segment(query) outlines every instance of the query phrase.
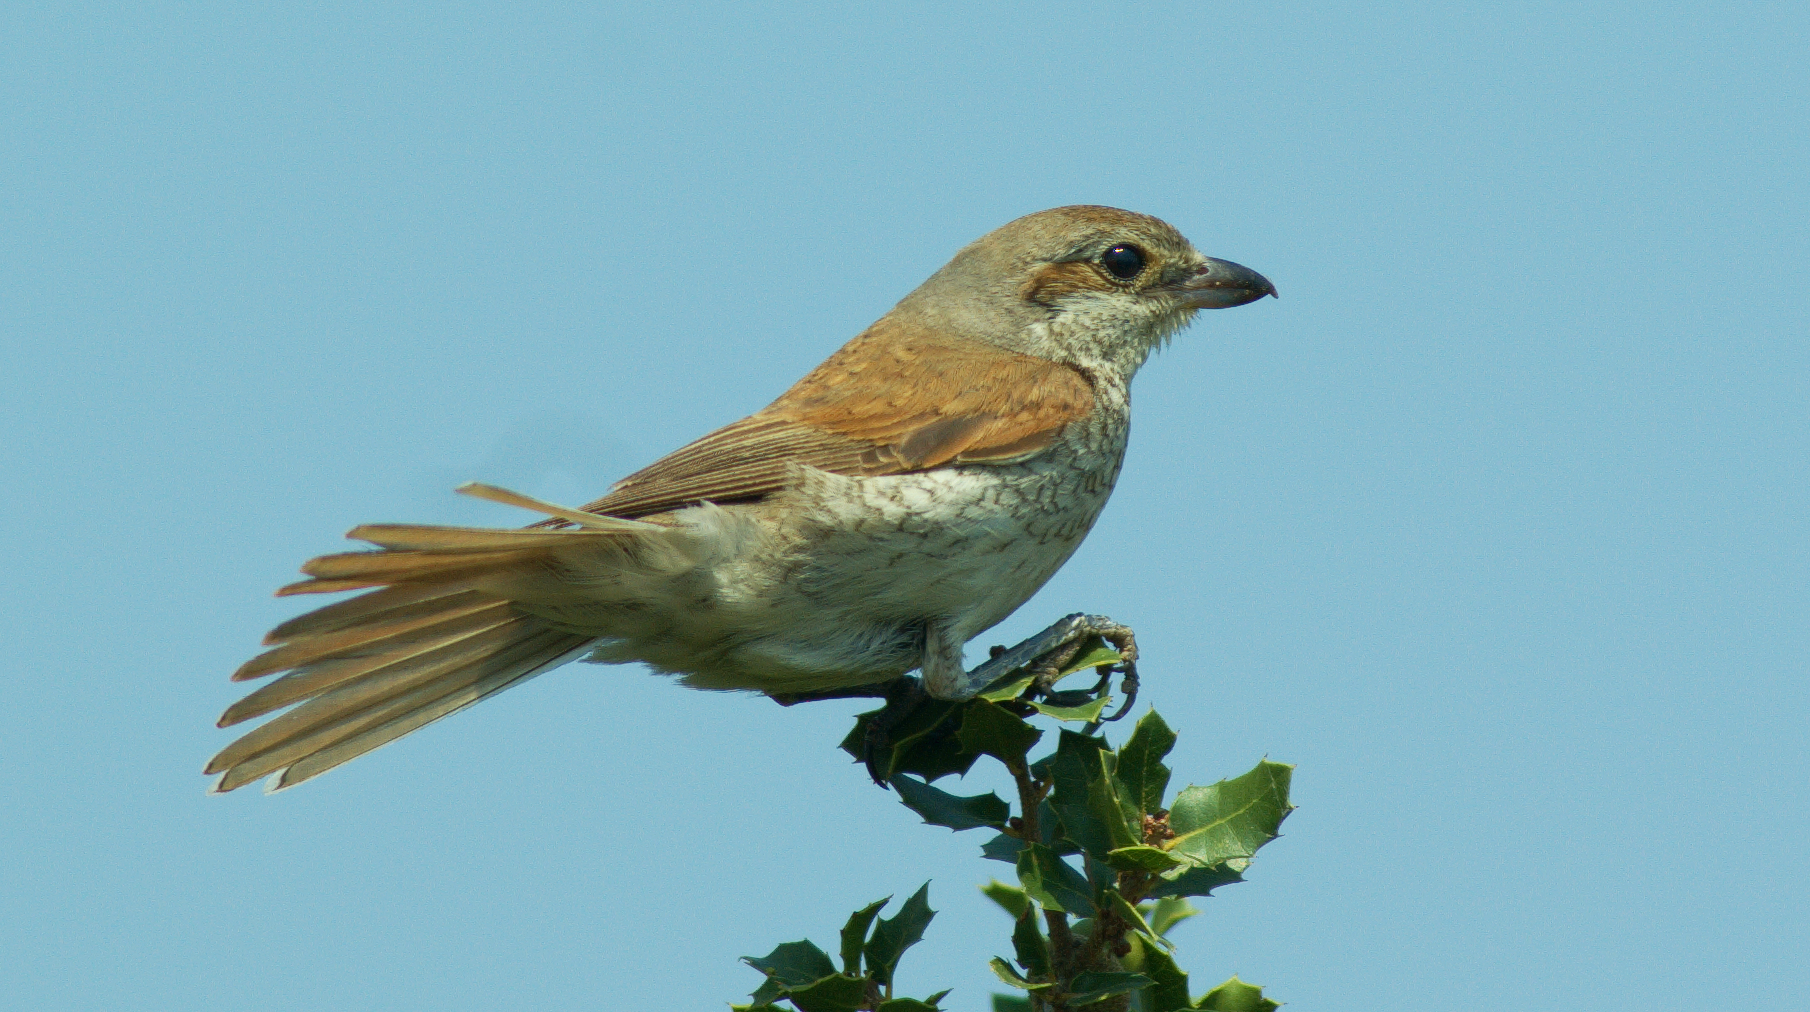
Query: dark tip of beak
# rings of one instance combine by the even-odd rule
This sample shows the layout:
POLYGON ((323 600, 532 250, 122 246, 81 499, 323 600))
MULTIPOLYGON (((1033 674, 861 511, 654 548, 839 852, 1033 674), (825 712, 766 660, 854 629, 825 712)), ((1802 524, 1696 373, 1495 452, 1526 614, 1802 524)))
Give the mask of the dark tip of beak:
POLYGON ((1191 276, 1178 287, 1180 292, 1188 303, 1199 308, 1226 308, 1246 304, 1267 296, 1279 298, 1276 288, 1267 278, 1248 268, 1233 262, 1208 257, 1199 265, 1191 276))

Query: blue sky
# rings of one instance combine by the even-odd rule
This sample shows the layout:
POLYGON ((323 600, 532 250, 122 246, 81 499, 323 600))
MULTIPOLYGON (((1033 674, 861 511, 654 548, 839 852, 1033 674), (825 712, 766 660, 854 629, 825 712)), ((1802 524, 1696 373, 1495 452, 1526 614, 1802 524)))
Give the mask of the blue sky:
POLYGON ((696 1009, 743 998, 759 978, 735 959, 805 935, 828 943, 848 910, 929 879, 938 918, 900 973, 910 993, 954 987, 950 1008, 983 1009, 1008 923, 980 895, 979 839, 924 826, 834 751, 857 703, 782 709, 757 698, 691 692, 632 668, 568 667, 284 795, 205 797, 201 762, 231 736, 211 724, 238 692, 225 678, 295 606, 269 593, 359 521, 521 524, 527 516, 449 493, 475 478, 570 502, 774 396, 975 237, 1020 214, 1063 203, 1109 203, 1165 217, 1208 253, 1262 270, 1283 298, 1204 316, 1139 376, 1133 446, 1115 498, 1084 548, 1038 597, 977 645, 1013 641, 1071 610, 1107 612, 1140 630, 1147 699, 1181 732, 1176 780, 1210 782, 1267 756, 1299 765, 1287 834, 1175 936, 1198 989, 1236 972, 1300 1008, 1641 1008, 1684 1002, 1783 1009, 1807 1005, 1807 725, 1810 172, 1809 16, 1801 5, 1380 5, 1365 11, 1186 4, 896 7, 862 13, 751 5, 275 9, 237 5, 9 10, 0 37, 0 334, 7 693, 0 711, 0 985, 23 1009, 696 1009))

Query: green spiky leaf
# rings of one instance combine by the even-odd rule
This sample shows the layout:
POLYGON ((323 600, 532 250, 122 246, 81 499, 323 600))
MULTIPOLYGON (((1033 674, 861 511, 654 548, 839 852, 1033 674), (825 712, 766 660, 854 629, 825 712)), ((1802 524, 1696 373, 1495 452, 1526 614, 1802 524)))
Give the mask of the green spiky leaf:
POLYGON ((1160 872, 1183 866, 1185 862, 1156 847, 1141 844, 1110 850, 1106 856, 1106 863, 1117 870, 1160 872))
MULTIPOLYGON (((927 698, 921 702, 883 736, 891 744, 877 762, 883 779, 889 780, 900 773, 913 773, 930 782, 950 774, 965 774, 979 755, 962 749, 955 735, 961 705, 927 698)), ((858 761, 865 761, 869 730, 883 709, 859 714, 854 727, 839 746, 858 761)))
POLYGON ((1031 906, 1030 900, 1023 889, 993 879, 987 885, 980 887, 981 891, 1015 918, 1022 916, 1031 906))
POLYGON ((1163 809, 1163 799, 1172 772, 1161 760, 1173 749, 1177 736, 1153 709, 1140 719, 1130 739, 1118 750, 1115 776, 1122 786, 1124 795, 1136 808, 1139 814, 1153 814, 1163 809))
POLYGON ((1113 835, 1108 828, 1097 821, 1091 810, 1088 793, 1089 782, 1105 778, 1103 751, 1105 744, 1101 739, 1064 730, 1060 733, 1057 750, 1050 760, 1049 772, 1054 788, 1049 800, 1062 821, 1065 836, 1086 851, 1103 856, 1116 846, 1113 835))
POLYGON ((1043 732, 999 706, 983 699, 972 701, 964 707, 958 740, 965 751, 994 756, 1010 766, 1023 762, 1027 752, 1041 737, 1043 732))
POLYGON ((1033 1012, 1032 1001, 1027 997, 1014 995, 994 994, 991 998, 991 1006, 992 1012, 1033 1012))
POLYGON ((1107 998, 1140 990, 1149 986, 1153 980, 1142 974, 1122 971, 1104 972, 1090 972, 1077 973, 1070 985, 1067 1002, 1071 1007, 1087 1005, 1107 998))
POLYGON ((1162 845, 1170 854, 1207 868, 1230 860, 1249 859, 1262 846, 1275 837, 1280 824, 1291 809, 1287 796, 1292 766, 1264 761, 1245 775, 1208 786, 1184 788, 1170 809, 1169 828, 1176 835, 1162 845))
POLYGON ((940 1012, 937 1002, 949 992, 945 991, 924 1001, 908 998, 898 998, 885 1001, 878 1006, 876 1012, 940 1012))
POLYGON ((1234 976, 1202 997, 1193 1008, 1215 1012, 1273 1012, 1280 1007, 1279 1003, 1263 996, 1261 987, 1246 984, 1234 976))
POLYGON ((1178 967, 1170 954, 1146 943, 1141 938, 1130 938, 1130 950, 1121 960, 1124 970, 1140 973, 1150 978, 1153 984, 1133 997, 1133 1012, 1175 1012, 1191 1008, 1188 987, 1188 975, 1178 967))
MULTIPOLYGON (((1079 852, 1079 848, 1072 842, 1063 837, 1061 817, 1047 797, 1038 807, 1040 841, 1060 855, 1071 855, 1079 852)), ((1015 863, 1025 841, 1002 833, 988 841, 982 848, 982 856, 987 859, 1015 863)))
POLYGON ((1042 991, 1053 987, 1053 983, 1034 983, 1022 975, 1007 961, 999 957, 994 957, 989 961, 989 965, 1000 979, 1010 986, 1029 991, 1042 991))
POLYGON ((890 986, 894 971, 904 952, 921 940, 924 930, 936 913, 928 907, 928 881, 904 903, 896 917, 880 919, 864 949, 864 953, 868 974, 881 985, 890 986))
POLYGON ((1090 855, 1103 860, 1113 850, 1142 845, 1141 833, 1133 828, 1125 805, 1118 796, 1118 786, 1110 767, 1112 755, 1104 750, 1104 742, 1099 738, 1063 731, 1050 769, 1054 782, 1054 791, 1050 799, 1062 821, 1064 834, 1090 855))
POLYGON ((1135 932, 1151 943, 1171 950, 1174 946, 1161 936, 1147 921, 1141 912, 1126 900, 1116 888, 1107 888, 1104 892, 1111 909, 1135 932))
POLYGON ((1207 896, 1219 887, 1244 881, 1240 871, 1229 863, 1207 867, 1186 867, 1161 877, 1145 894, 1149 898, 1207 896))
POLYGON ((1099 720, 1104 709, 1111 701, 1109 696, 1102 695, 1077 706, 1058 706, 1034 701, 1029 704, 1042 715, 1067 722, 1091 723, 1099 720))
POLYGON ((1163 897, 1154 903, 1146 914, 1146 918, 1153 929, 1160 935, 1166 936, 1170 929, 1183 920, 1197 915, 1202 912, 1183 897, 1163 897))
POLYGON ((860 976, 861 953, 874 917, 890 900, 890 896, 873 903, 851 914, 840 934, 840 955, 843 965, 843 972, 852 976, 860 976))
POLYGON ((927 824, 943 826, 956 831, 983 827, 1002 828, 1010 816, 1010 806, 993 792, 975 796, 960 796, 948 793, 908 776, 900 775, 890 781, 904 805, 920 815, 927 824))
POLYGON ((803 1012, 856 1012, 869 1002, 869 981, 865 978, 834 974, 802 987, 788 987, 784 996, 803 1012))
POLYGON ((786 987, 806 985, 837 972, 828 955, 807 939, 780 944, 765 957, 743 957, 744 962, 786 987))
POLYGON ((1045 908, 1087 917, 1093 912, 1092 887, 1083 876, 1046 846, 1032 843, 1020 851, 1017 864, 1020 881, 1028 894, 1045 908))
POLYGON ((1037 913, 1028 907, 1015 921, 1013 936, 1014 951, 1017 962, 1027 973, 1046 978, 1050 975, 1051 967, 1049 945, 1039 926, 1037 913))

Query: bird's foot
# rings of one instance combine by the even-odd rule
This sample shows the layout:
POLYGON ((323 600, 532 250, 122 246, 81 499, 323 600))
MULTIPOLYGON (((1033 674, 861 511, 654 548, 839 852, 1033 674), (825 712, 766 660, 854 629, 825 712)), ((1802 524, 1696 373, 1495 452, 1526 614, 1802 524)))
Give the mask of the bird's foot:
POLYGON ((1116 714, 1104 720, 1116 721, 1128 713, 1136 698, 1139 683, 1136 668, 1138 653, 1133 630, 1104 616, 1077 613, 1063 618, 1046 629, 1011 648, 993 647, 989 660, 968 673, 968 683, 977 692, 1012 682, 1029 672, 1030 682, 1016 700, 1028 712, 1030 702, 1040 701, 1053 706, 1079 706, 1106 692, 1114 674, 1122 675, 1121 688, 1127 699, 1116 714), (1095 666, 1100 678, 1094 687, 1082 690, 1056 690, 1054 686, 1092 636, 1109 643, 1120 656, 1117 662, 1095 666))

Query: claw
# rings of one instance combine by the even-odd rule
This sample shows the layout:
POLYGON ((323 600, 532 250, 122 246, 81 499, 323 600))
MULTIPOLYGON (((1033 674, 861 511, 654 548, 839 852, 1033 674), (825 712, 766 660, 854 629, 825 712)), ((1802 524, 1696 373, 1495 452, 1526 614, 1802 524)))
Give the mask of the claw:
POLYGON ((1129 713, 1136 701, 1140 684, 1135 663, 1127 661, 1120 665, 1108 669, 1108 677, 1115 672, 1122 673, 1121 690, 1125 695, 1124 703, 1114 715, 1103 719, 1107 722, 1114 722, 1123 718, 1129 713))

